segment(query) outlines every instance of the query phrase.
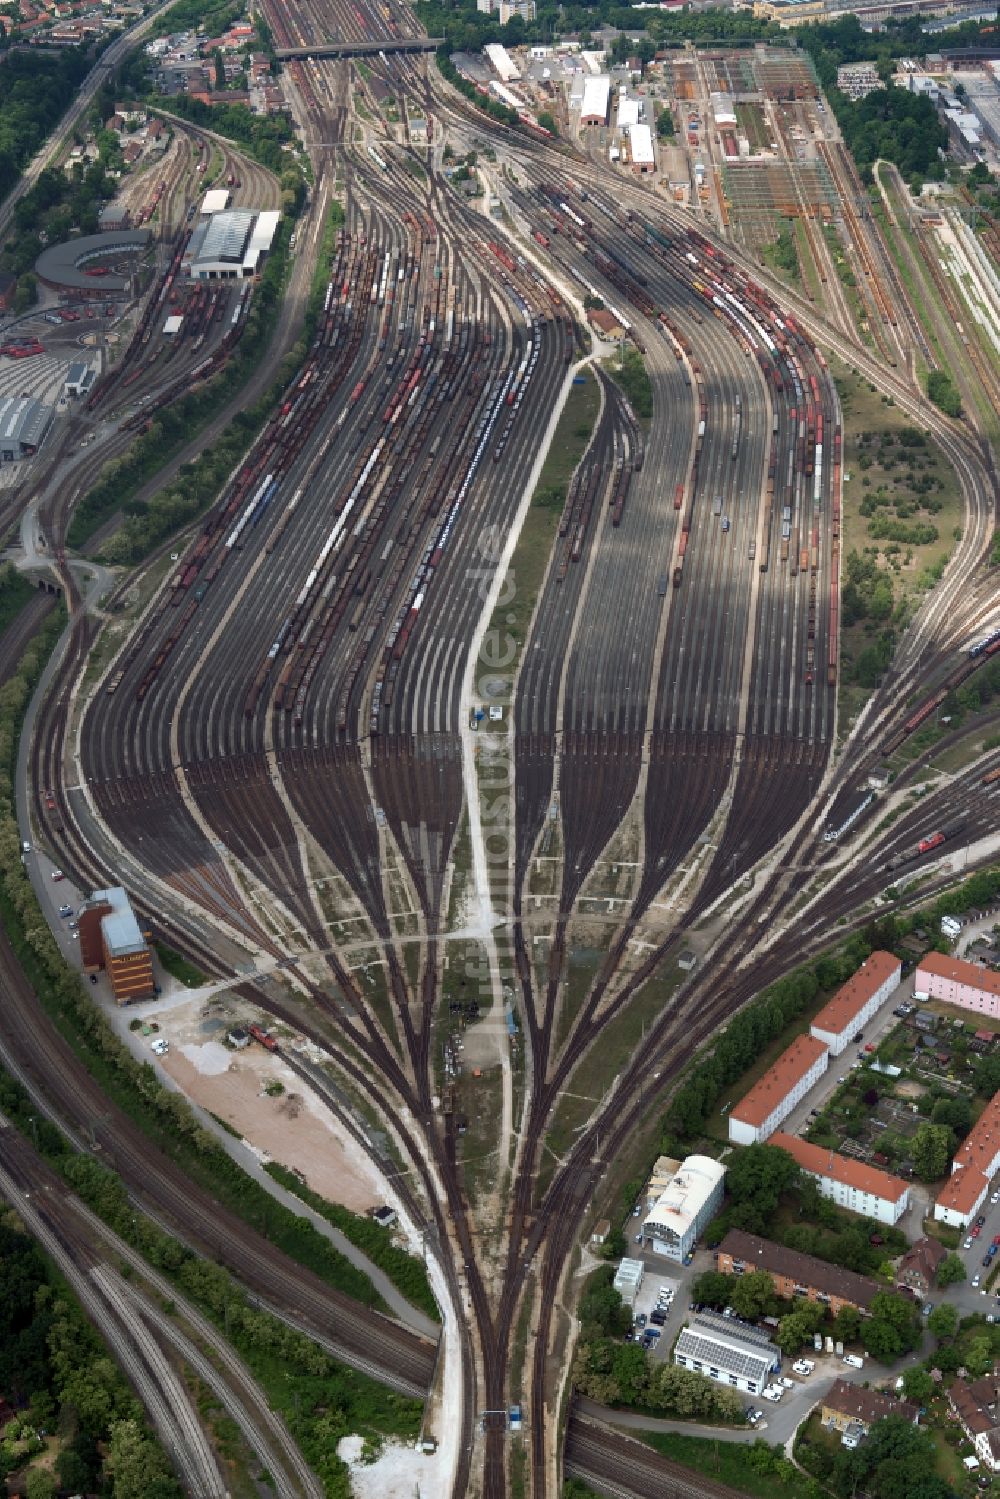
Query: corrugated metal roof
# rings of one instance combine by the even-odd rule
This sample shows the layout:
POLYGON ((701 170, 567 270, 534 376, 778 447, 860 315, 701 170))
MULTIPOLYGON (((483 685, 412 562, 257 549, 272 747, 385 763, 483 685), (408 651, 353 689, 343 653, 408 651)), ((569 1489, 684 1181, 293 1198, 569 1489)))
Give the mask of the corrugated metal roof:
POLYGON ((725 1373, 760 1383, 775 1364, 775 1356, 734 1339, 728 1338, 695 1324, 693 1328, 685 1327, 679 1335, 675 1349, 676 1353, 725 1373))
POLYGON ((52 416, 51 409, 33 398, 9 397, 0 401, 0 441, 6 444, 38 447, 52 416))
POLYGON ((198 257, 199 260, 241 262, 255 217, 250 210, 229 210, 210 217, 198 257))

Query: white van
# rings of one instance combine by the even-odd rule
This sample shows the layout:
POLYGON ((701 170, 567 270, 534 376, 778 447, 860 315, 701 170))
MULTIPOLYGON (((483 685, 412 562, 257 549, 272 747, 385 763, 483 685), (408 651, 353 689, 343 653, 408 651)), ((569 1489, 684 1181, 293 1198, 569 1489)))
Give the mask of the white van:
POLYGON ((843 1362, 853 1368, 860 1369, 864 1369, 864 1359, 858 1355, 847 1353, 843 1355, 843 1362))

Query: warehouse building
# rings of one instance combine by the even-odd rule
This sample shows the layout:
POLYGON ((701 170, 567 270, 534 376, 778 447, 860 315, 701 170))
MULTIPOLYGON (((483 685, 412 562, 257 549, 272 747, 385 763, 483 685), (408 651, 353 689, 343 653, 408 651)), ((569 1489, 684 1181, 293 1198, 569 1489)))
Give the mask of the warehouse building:
POLYGON ((710 97, 710 102, 716 126, 721 129, 730 129, 735 128, 737 121, 736 109, 733 101, 729 95, 721 92, 711 92, 710 97))
POLYGON ((808 1034, 796 1038, 744 1098, 732 1110, 729 1117, 729 1138, 733 1143, 747 1144, 765 1142, 795 1106, 827 1069, 829 1061, 829 1052, 826 1045, 808 1034))
POLYGON ((742 1275, 760 1269, 770 1275, 777 1295, 785 1300, 800 1297, 822 1304, 836 1315, 844 1305, 868 1313, 873 1296, 885 1288, 877 1281, 741 1230, 729 1230, 717 1251, 717 1269, 724 1274, 742 1275))
POLYGON ((142 931, 123 887, 112 887, 106 890, 94 892, 81 909, 79 916, 79 937, 83 970, 89 973, 103 969, 108 973, 114 998, 120 1006, 136 999, 152 997, 156 992, 148 935, 142 931))
POLYGON ((20 396, 0 399, 0 462, 7 463, 17 461, 34 454, 40 445, 52 419, 52 409, 31 397, 20 396))
POLYGON ((270 249, 280 218, 280 211, 255 212, 251 210, 237 209, 213 214, 201 220, 193 230, 183 256, 182 269, 195 280, 249 279, 258 272, 264 257, 270 249))
POLYGON ((98 224, 101 232, 117 232, 127 230, 131 222, 130 213, 126 205, 118 199, 103 206, 98 215, 98 224))
POLYGON ((633 172, 644 174, 655 170, 655 160, 651 129, 648 124, 638 123, 629 130, 629 148, 633 172))
POLYGON ((910 1206, 910 1189, 905 1181, 879 1169, 784 1133, 775 1133, 770 1143, 783 1149, 792 1156, 802 1171, 813 1178, 817 1183, 821 1194, 839 1206, 882 1223, 895 1224, 910 1206))
POLYGON ((521 76, 519 70, 504 47, 497 43, 491 43, 484 48, 484 52, 489 62, 500 79, 505 84, 519 80, 521 76))
POLYGON ((640 122, 641 103, 639 99, 631 99, 621 96, 618 107, 618 125, 620 129, 627 132, 640 122))
POLYGON ((877 1011, 899 983, 902 970, 901 961, 889 952, 879 950, 872 953, 863 965, 837 992, 815 1017, 810 1028, 810 1034, 827 1045, 832 1056, 839 1056, 854 1036, 877 1011))
POLYGON ((64 383, 64 394, 68 397, 81 397, 89 393, 96 379, 96 370, 88 364, 82 361, 70 363, 64 383))
POLYGON ((703 1313, 681 1331, 674 1348, 674 1364, 749 1394, 760 1394, 767 1384, 770 1376, 780 1369, 780 1352, 765 1335, 740 1323, 733 1324, 719 1317, 703 1313))
POLYGON ((581 126, 593 125, 602 126, 607 125, 609 112, 611 80, 607 74, 600 74, 596 76, 588 76, 584 81, 580 120, 581 126))
POLYGON ((977 964, 936 952, 929 952, 919 962, 914 979, 914 992, 993 1018, 1000 1017, 1000 975, 977 964))
POLYGON ((934 1219, 958 1227, 965 1227, 978 1212, 990 1189, 991 1180, 1000 1165, 1000 1092, 993 1097, 956 1153, 952 1162, 952 1174, 939 1193, 934 1205, 934 1219))
POLYGON ((686 1158, 664 1188, 642 1226, 643 1245, 681 1263, 691 1253, 701 1232, 718 1212, 722 1204, 725 1167, 711 1158, 701 1155, 693 1155, 686 1158))
POLYGON ((228 210, 230 199, 230 191, 225 188, 214 188, 207 190, 201 204, 200 215, 209 216, 228 210))

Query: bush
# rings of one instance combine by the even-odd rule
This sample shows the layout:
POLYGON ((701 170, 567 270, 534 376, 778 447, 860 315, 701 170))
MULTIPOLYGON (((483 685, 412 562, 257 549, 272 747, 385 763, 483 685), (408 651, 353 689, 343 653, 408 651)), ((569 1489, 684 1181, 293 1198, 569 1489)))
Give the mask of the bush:
POLYGON ((962 413, 961 397, 950 375, 942 370, 931 370, 927 377, 927 396, 946 414, 957 419, 962 413))

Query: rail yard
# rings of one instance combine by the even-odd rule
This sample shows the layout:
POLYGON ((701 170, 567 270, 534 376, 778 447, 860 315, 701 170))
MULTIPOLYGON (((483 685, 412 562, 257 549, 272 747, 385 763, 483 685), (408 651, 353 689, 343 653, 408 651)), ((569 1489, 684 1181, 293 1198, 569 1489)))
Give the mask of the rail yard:
MULTIPOLYGON (((756 258, 751 219, 733 223, 721 185, 692 211, 531 122, 499 123, 443 80, 408 5, 308 0, 291 9, 263 2, 312 180, 293 230, 286 213, 268 246, 288 260, 280 326, 246 389, 274 398, 257 434, 201 515, 89 600, 66 536, 81 499, 174 404, 232 367, 257 309, 258 275, 190 273, 205 161, 233 188, 235 217, 281 213, 279 180, 229 140, 174 116, 169 154, 128 189, 134 217, 152 237, 122 269, 115 349, 20 488, 0 492, 7 527, 34 506, 70 619, 23 748, 26 853, 42 847, 83 891, 125 886, 143 922, 260 1015, 249 1037, 282 1055, 373 1159, 434 1275, 447 1332, 438 1344, 338 1293, 220 1205, 108 1097, 38 1002, 7 938, 0 940, 7 1012, 0 1057, 46 1115, 116 1169, 135 1203, 334 1357, 409 1397, 454 1394, 447 1492, 511 1492, 510 1404, 524 1402, 527 1493, 556 1494, 564 1471, 614 1494, 728 1494, 574 1410, 563 1421, 573 1340, 571 1267, 622 1152, 699 1052, 758 990, 865 920, 896 882, 920 872, 927 892, 948 886, 956 850, 986 861, 998 828, 1000 753, 987 745, 930 787, 919 733, 997 654, 1000 630, 985 567, 998 499, 989 437, 931 407, 912 372, 928 340, 843 145, 816 112, 816 89, 774 118, 790 158, 797 132, 816 129, 815 172, 861 267, 862 338, 812 215, 802 219, 824 295, 783 284, 756 258), (941 580, 914 610, 891 666, 855 721, 842 712, 847 416, 833 366, 840 361, 930 436, 956 475, 962 533, 941 580), (595 416, 575 429, 576 457, 552 491, 538 485, 562 417, 584 393, 595 416), (552 545, 521 553, 518 539, 547 506, 552 545), (457 192, 451 162, 476 156, 481 197, 457 192), (696 936, 706 956, 686 978, 676 960, 696 936)), ((40 1206, 39 1236, 95 1282, 95 1308, 150 1409, 159 1379, 169 1394, 160 1430, 191 1493, 221 1493, 219 1476, 183 1391, 171 1384, 142 1299, 122 1301, 111 1244, 75 1202, 56 1215, 40 1206)), ((58 1191, 25 1143, 0 1121, 0 1192, 58 1191)), ((140 504, 211 443, 242 405, 237 396, 137 491, 140 504)), ((281 1493, 319 1492, 298 1451, 276 1421, 267 1430, 281 1493)), ((227 1408, 250 1431, 263 1403, 245 1369, 225 1377, 227 1408)), ((76 302, 64 297, 60 340, 77 340, 76 302)), ((695 110, 678 61, 672 88, 695 110)), ((37 317, 16 338, 47 339, 37 317)))

